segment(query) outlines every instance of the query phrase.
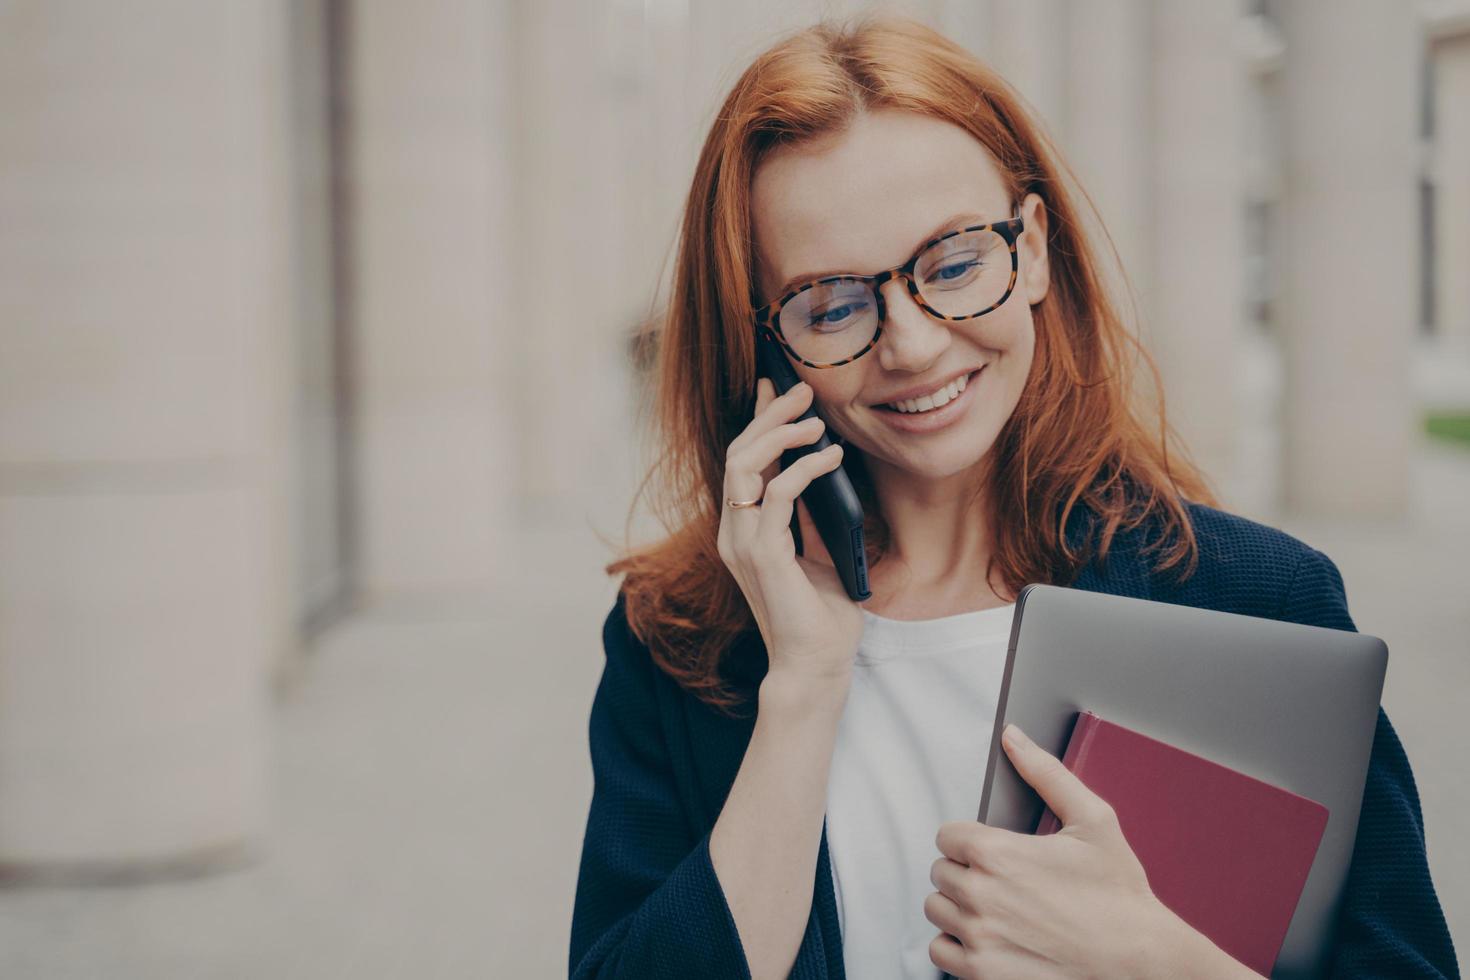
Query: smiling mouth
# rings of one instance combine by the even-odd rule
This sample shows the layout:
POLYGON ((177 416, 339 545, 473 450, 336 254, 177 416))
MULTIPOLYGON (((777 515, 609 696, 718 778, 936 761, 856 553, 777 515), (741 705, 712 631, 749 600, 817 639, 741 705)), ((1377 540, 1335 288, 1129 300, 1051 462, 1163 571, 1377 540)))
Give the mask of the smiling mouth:
POLYGON ((962 393, 978 371, 976 371, 958 378, 927 395, 892 403, 885 403, 873 406, 878 409, 904 414, 921 414, 938 409, 956 398, 962 393))

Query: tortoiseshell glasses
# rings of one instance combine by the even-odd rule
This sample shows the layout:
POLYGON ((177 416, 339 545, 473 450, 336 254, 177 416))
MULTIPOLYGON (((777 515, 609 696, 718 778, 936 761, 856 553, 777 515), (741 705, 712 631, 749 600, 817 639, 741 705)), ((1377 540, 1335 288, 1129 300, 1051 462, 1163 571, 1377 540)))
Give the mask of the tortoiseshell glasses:
POLYGON ((953 230, 926 242, 904 265, 872 275, 843 274, 823 277, 798 286, 778 300, 755 311, 755 327, 770 329, 779 343, 795 360, 812 368, 828 368, 850 363, 873 348, 881 337, 886 311, 880 287, 893 278, 903 278, 914 301, 930 316, 955 322, 981 316, 1003 305, 1015 287, 1018 273, 1017 240, 1024 227, 1019 213, 1007 220, 953 230))

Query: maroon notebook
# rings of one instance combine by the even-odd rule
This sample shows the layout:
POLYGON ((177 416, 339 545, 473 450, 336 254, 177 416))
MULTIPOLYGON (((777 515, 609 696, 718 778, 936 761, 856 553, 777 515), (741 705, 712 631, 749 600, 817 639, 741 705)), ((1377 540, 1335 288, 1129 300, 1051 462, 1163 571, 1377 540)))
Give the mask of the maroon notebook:
MULTIPOLYGON (((1062 761, 1094 792, 1114 806, 1125 838, 1141 861, 1156 897, 1241 963, 1268 976, 1281 947, 1326 825, 1329 810, 1319 803, 1107 721, 1090 712, 1080 712, 1062 761)), ((1036 834, 1054 833, 1060 826, 1049 808, 1042 815, 1036 834)))

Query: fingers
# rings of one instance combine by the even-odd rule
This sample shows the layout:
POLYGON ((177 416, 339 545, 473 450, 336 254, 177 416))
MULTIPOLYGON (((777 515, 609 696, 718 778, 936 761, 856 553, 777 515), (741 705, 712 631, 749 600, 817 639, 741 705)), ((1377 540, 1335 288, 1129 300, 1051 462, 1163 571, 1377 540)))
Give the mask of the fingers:
MULTIPOLYGON (((780 469, 778 462, 784 450, 814 443, 821 438, 824 427, 819 418, 781 425, 726 459, 725 494, 734 499, 761 499, 763 509, 772 483, 779 479, 780 469)), ((749 520, 742 518, 742 526, 753 526, 761 510, 747 509, 749 520)), ((810 470, 809 465, 798 471, 810 470)), ((809 453, 801 462, 812 457, 809 453)))
POLYGON ((966 865, 946 858, 939 858, 931 865, 930 880, 936 890, 961 907, 973 911, 977 909, 978 901, 974 889, 978 878, 971 873, 966 865))
POLYGON ((931 941, 929 947, 929 955, 932 963, 951 977, 966 980, 973 975, 970 971, 965 947, 951 935, 939 934, 931 941))
MULTIPOLYGON (((837 444, 822 452, 805 452, 783 471, 779 465, 783 452, 816 443, 826 429, 822 419, 814 417, 793 421, 809 408, 813 396, 810 386, 802 382, 784 395, 776 396, 770 378, 757 380, 756 409, 753 420, 726 450, 725 497, 735 500, 762 500, 759 508, 727 509, 722 518, 718 542, 722 555, 757 569, 789 566, 786 571, 799 573, 799 566, 789 561, 792 545, 790 530, 798 496, 817 478, 839 467, 843 450, 837 444)), ((810 547, 826 564, 832 564, 807 513, 803 536, 804 558, 810 547)))
POLYGON ((927 920, 951 937, 964 941, 970 939, 971 931, 966 912, 950 898, 941 892, 932 892, 926 898, 923 905, 924 913, 927 920))
MULTIPOLYGON (((835 469, 841 463, 842 447, 835 444, 822 451, 802 457, 770 481, 766 486, 756 534, 764 538, 777 538, 784 532, 788 532, 796 499, 816 478, 835 469)), ((804 547, 807 539, 803 536, 804 547)))
MULTIPOLYGON (((757 436, 750 436, 755 423, 732 443, 727 453, 725 488, 727 496, 736 499, 755 499, 761 497, 768 480, 773 480, 779 471, 778 460, 784 450, 811 444, 821 438, 825 427, 821 418, 813 417, 799 421, 778 424, 757 436)), ((767 414, 783 414, 786 409, 771 409, 767 414)))
POLYGON ((1010 760, 1024 780, 1036 791, 1065 826, 1105 822, 1114 816, 1110 805, 1094 793, 1053 755, 1034 743, 1015 724, 1008 724, 1002 734, 1002 744, 1010 760))
POLYGON ((775 399, 774 384, 769 378, 762 377, 757 380, 756 399, 754 414, 758 415, 775 399))
POLYGON ((749 442, 738 451, 732 452, 727 458, 727 468, 759 473, 764 471, 778 460, 784 450, 816 442, 824 432, 825 426, 822 420, 814 417, 780 425, 749 442))
POLYGON ((798 417, 810 406, 813 395, 811 387, 805 383, 799 383, 785 394, 778 397, 774 397, 774 389, 769 379, 761 378, 757 384, 757 404, 753 419, 743 432, 733 440, 727 450, 727 459, 744 450, 752 442, 773 429, 798 417))
POLYGON ((996 856, 1010 844, 1015 834, 1002 828, 996 828, 974 821, 950 821, 941 825, 936 836, 936 847, 947 858, 957 864, 973 867, 988 867, 992 865, 996 856))

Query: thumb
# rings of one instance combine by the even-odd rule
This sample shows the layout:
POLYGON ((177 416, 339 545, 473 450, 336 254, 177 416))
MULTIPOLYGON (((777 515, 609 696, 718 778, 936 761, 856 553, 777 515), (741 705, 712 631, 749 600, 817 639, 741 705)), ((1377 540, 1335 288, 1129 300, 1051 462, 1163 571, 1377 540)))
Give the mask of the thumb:
POLYGON ((1091 790, 1056 757, 1031 741, 1015 724, 1008 724, 1002 734, 1002 744, 1010 760, 1024 780, 1037 792, 1064 826, 1102 822, 1111 811, 1111 807, 1091 790))

